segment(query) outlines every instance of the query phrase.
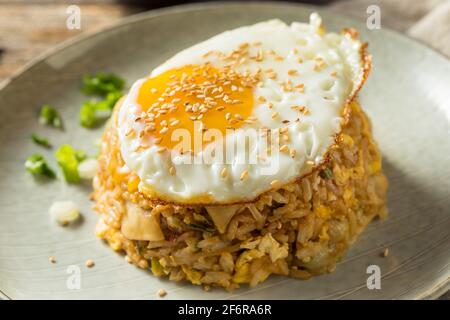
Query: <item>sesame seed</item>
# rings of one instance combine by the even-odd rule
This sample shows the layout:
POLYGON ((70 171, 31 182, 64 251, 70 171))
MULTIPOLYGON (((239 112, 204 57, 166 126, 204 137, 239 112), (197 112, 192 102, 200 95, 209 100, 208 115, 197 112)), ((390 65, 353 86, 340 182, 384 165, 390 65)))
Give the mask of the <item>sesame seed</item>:
POLYGON ((282 145, 280 148, 280 152, 287 152, 289 149, 290 148, 286 145, 282 145))
POLYGON ((304 91, 304 84, 299 84, 295 86, 296 90, 297 88, 299 92, 303 93, 304 91))
POLYGON ((93 260, 89 259, 87 261, 86 259, 85 265, 87 268, 91 268, 95 266, 95 262, 93 260))
POLYGON ((165 290, 161 288, 161 289, 158 290, 158 295, 159 297, 163 297, 167 295, 167 294, 166 290, 165 290))
POLYGON ((220 176, 223 178, 225 178, 228 174, 227 168, 223 168, 221 171, 220 176))
POLYGON ((155 94, 159 91, 155 88, 152 88, 151 91, 151 93, 155 94))
POLYGON ((235 114, 234 117, 239 120, 243 120, 243 117, 239 114, 235 114))
POLYGON ((166 147, 161 147, 157 149, 157 153, 164 153, 162 152, 166 151, 166 147))
POLYGON ((309 114, 309 111, 306 106, 292 106, 291 109, 298 111, 304 114, 305 115, 309 114))
POLYGON ((292 75, 290 76, 297 74, 297 70, 292 69, 288 71, 288 75, 292 75))
POLYGON ((318 57, 316 59, 315 57, 315 62, 316 62, 314 67, 314 71, 320 71, 326 67, 326 63, 325 62, 322 58, 318 57))
POLYGON ((125 136, 129 137, 133 137, 135 134, 135 132, 133 128, 130 128, 125 134, 125 136))
POLYGON ((208 51, 207 53, 203 54, 204 55, 201 57, 206 58, 215 52, 211 51, 208 51))
POLYGON ((50 263, 56 263, 56 258, 54 256, 50 256, 48 259, 50 263))
POLYGON ((335 77, 337 76, 337 72, 335 71, 333 72, 332 73, 331 71, 330 76, 335 77))
POLYGON ((263 96, 259 96, 258 99, 258 101, 263 103, 267 101, 266 100, 263 96))
POLYGON ((169 129, 167 128, 169 127, 163 127, 159 132, 160 134, 164 134, 167 133, 169 129))
POLYGON ((140 152, 144 150, 145 149, 147 148, 143 145, 141 145, 137 146, 134 150, 134 152, 140 152))
POLYGON ((241 175, 240 178, 241 181, 248 177, 248 170, 244 170, 241 175))
POLYGON ((273 72, 269 73, 267 75, 269 79, 276 80, 277 76, 277 73, 273 72))
POLYGON ((279 184, 280 183, 279 180, 274 180, 270 182, 270 185, 273 187, 277 187, 279 184))
POLYGON ((295 158, 296 154, 296 150, 295 149, 291 149, 290 152, 290 156, 291 158, 295 158))
POLYGON ((145 143, 141 143, 140 146, 141 149, 145 149, 149 148, 148 144, 145 143))
POLYGON ((249 47, 249 43, 243 43, 239 45, 239 49, 244 49, 249 47))
POLYGON ((174 120, 170 122, 170 126, 172 126, 172 127, 177 125, 181 122, 177 119, 174 120))
POLYGON ((278 112, 273 112, 271 117, 272 119, 276 119, 278 116, 278 112))
POLYGON ((308 165, 312 166, 316 163, 315 162, 311 160, 307 160, 306 163, 308 165))
POLYGON ((384 256, 382 257, 387 257, 389 254, 389 248, 385 248, 382 255, 384 256))
POLYGON ((171 174, 172 176, 176 174, 176 170, 175 167, 171 166, 169 169, 170 176, 171 174))
POLYGON ((162 137, 157 137, 159 138, 155 138, 153 142, 155 143, 153 144, 157 144, 161 143, 162 139, 162 137))
POLYGON ((227 112, 229 113, 226 113, 225 118, 226 120, 230 120, 231 118, 231 113, 227 112))

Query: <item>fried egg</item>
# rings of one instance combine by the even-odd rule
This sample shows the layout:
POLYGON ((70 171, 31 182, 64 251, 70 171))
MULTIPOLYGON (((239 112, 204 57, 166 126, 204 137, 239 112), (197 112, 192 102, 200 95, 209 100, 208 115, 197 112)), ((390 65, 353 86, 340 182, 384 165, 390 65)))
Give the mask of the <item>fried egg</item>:
POLYGON ((136 81, 120 106, 117 121, 121 152, 125 165, 124 170, 133 170, 140 179, 139 190, 161 200, 183 204, 228 204, 250 201, 267 191, 297 179, 322 162, 340 130, 345 116, 345 107, 361 87, 370 59, 364 54, 364 46, 350 29, 339 34, 325 32, 320 17, 312 13, 309 23, 293 23, 289 25, 279 20, 271 20, 225 32, 180 52, 153 70, 148 77, 136 81))

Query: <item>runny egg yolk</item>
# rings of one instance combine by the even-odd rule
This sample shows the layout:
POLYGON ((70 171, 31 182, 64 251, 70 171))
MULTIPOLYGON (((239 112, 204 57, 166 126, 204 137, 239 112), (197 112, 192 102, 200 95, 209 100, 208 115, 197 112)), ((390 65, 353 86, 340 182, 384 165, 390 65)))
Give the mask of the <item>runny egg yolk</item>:
POLYGON ((188 65, 178 68, 169 70, 155 77, 146 79, 139 90, 137 102, 144 111, 143 116, 136 120, 144 122, 144 132, 140 137, 150 137, 151 143, 170 149, 174 148, 180 141, 172 138, 175 129, 185 129, 189 133, 191 150, 195 152, 200 150, 194 150, 194 131, 201 136, 203 148, 209 141, 204 141, 202 133, 209 129, 216 129, 220 131, 223 138, 226 133, 227 129, 237 129, 245 123, 253 120, 251 116, 254 103, 253 88, 259 80, 257 74, 240 74, 229 67, 219 69, 207 64, 202 65, 188 65))

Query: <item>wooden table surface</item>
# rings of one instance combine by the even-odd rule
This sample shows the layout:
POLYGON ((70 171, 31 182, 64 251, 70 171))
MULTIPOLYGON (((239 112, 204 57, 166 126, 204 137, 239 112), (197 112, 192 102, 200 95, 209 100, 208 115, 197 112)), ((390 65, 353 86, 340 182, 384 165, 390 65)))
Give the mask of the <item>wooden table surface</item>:
MULTIPOLYGON (((75 1, 53 0, 0 0, 0 83, 21 69, 26 63, 62 41, 83 33, 93 33, 100 29, 112 24, 122 17, 159 7, 177 4, 184 1, 157 1, 133 0, 129 1, 109 0, 79 0, 75 1), (70 4, 77 4, 81 10, 81 30, 69 30, 66 26, 66 20, 69 15, 65 12, 70 4)), ((307 0, 301 2, 327 3, 331 0, 307 0)), ((450 293, 448 292, 440 298, 449 301, 450 293)))
POLYGON ((66 20, 68 16, 66 12, 68 5, 59 1, 40 1, 36 2, 28 1, 10 1, 0 0, 0 82, 19 70, 26 63, 48 49, 65 40, 82 33, 94 32, 113 23, 122 17, 142 11, 147 8, 134 5, 127 5, 106 0, 100 1, 78 1, 77 5, 81 8, 81 29, 69 30, 66 26, 66 20))
MULTIPOLYGON (((125 16, 148 10, 193 1, 161 0, 0 0, 0 82, 20 70, 23 65, 43 52, 61 42, 82 33, 91 33, 109 25, 125 16), (66 26, 66 20, 68 16, 66 12, 67 6, 77 4, 81 10, 81 30, 69 30, 66 26)), ((335 0, 303 0, 299 2, 306 2, 318 4, 328 3, 335 0)))

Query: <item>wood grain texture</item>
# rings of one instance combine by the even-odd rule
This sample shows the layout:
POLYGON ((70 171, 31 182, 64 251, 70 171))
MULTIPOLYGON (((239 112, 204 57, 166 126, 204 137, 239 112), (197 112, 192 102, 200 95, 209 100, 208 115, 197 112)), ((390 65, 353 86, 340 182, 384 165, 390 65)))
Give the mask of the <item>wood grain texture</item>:
POLYGON ((45 1, 49 4, 26 3, 19 1, 0 3, 0 82, 12 74, 29 61, 59 43, 82 33, 93 33, 115 22, 120 18, 143 10, 144 8, 114 3, 110 1, 102 1, 98 4, 83 2, 79 4, 81 11, 81 30, 70 30, 66 28, 67 10, 68 4, 56 4, 51 1, 45 1))

